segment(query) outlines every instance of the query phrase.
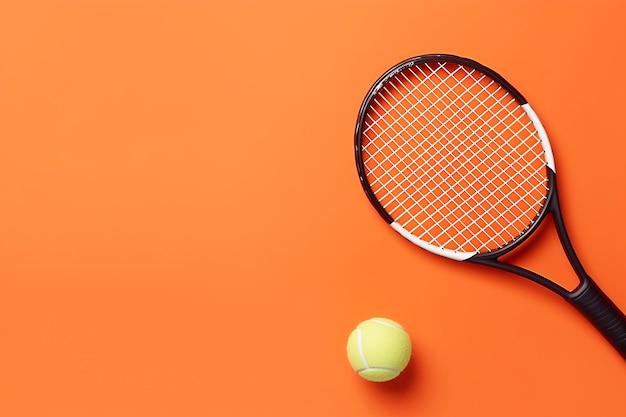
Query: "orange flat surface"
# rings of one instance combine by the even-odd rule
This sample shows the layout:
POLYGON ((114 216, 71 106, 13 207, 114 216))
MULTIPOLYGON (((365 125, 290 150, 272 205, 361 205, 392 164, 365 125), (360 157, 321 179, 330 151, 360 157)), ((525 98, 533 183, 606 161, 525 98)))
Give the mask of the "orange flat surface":
MULTIPOLYGON (((626 145, 624 125, 626 86, 626 3, 618 1, 314 1, 70 1, 0 0, 0 417, 190 416, 626 416, 626 363, 574 308, 539 286, 499 272, 441 259, 407 243, 380 219, 361 190, 353 161, 353 132, 359 105, 372 82, 391 65, 417 54, 440 52, 468 56, 497 70, 527 97, 546 127, 555 152, 563 210, 576 249, 588 271, 622 310, 626 310, 626 198, 626 145), (415 352, 407 371, 390 384, 372 384, 361 379, 350 369, 345 352, 346 339, 356 323, 376 315, 402 322, 411 336, 415 352)), ((545 229, 523 261, 562 282, 573 279, 551 229, 545 229)))

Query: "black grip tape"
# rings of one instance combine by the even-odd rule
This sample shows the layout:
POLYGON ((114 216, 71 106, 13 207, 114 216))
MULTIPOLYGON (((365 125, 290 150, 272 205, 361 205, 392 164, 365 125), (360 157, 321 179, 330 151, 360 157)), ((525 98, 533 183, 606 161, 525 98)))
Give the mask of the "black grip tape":
POLYGON ((594 325, 616 349, 626 361, 626 316, 601 290, 592 280, 588 280, 579 288, 570 295, 569 299, 594 325))

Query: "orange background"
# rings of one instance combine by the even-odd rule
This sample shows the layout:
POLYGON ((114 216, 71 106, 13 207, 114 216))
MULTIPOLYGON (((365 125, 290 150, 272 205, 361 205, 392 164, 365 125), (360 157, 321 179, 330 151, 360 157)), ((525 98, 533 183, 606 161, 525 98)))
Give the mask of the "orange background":
MULTIPOLYGON (((371 83, 394 63, 421 53, 444 52, 470 57, 497 70, 526 96, 546 126, 555 151, 563 208, 572 239, 587 270, 622 309, 626 311, 626 230, 624 104, 626 93, 626 3, 618 1, 284 1, 68 1, 0 0, 0 417, 39 416, 523 416, 626 416, 626 366, 624 361, 576 310, 540 286, 499 272, 440 259, 408 244, 379 218, 362 193, 354 167, 352 144, 357 111, 371 83), (415 347, 412 362, 403 376, 388 384, 367 383, 352 372, 344 353, 348 334, 359 321, 374 316, 390 317, 406 326, 415 347)), ((543 229, 534 249, 520 260, 565 283, 573 277, 551 229, 543 229)))

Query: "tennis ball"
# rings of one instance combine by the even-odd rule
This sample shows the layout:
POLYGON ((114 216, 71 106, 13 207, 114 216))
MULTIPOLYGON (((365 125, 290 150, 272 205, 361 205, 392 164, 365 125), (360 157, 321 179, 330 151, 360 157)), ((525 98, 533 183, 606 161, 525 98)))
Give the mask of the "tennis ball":
POLYGON ((347 355, 352 368, 362 377, 368 381, 383 382, 394 379, 407 367, 411 354, 411 344, 409 336, 400 324, 392 320, 384 318, 374 318, 361 322, 350 334, 347 345, 347 355))

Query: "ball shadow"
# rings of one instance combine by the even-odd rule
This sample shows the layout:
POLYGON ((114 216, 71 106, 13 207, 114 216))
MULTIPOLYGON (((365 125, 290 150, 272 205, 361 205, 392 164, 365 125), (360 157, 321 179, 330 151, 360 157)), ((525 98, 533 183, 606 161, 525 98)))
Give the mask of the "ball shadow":
POLYGON ((369 387, 377 392, 377 395, 381 395, 395 397, 414 395, 418 390, 420 380, 418 359, 414 352, 407 366, 399 376, 390 381, 379 383, 367 383, 369 387))

